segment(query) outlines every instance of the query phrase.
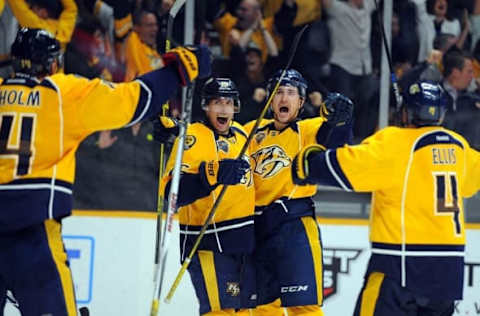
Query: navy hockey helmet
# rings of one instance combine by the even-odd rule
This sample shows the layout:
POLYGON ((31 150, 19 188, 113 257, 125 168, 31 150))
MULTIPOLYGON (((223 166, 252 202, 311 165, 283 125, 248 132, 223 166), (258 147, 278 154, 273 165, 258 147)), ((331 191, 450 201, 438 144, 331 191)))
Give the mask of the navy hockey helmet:
POLYGON ((444 90, 438 83, 431 81, 420 80, 410 86, 404 95, 404 100, 408 116, 408 122, 418 126, 429 126, 440 125, 443 121, 447 108, 447 98, 444 90))
POLYGON ((206 110, 208 104, 210 100, 218 98, 229 98, 233 99, 235 113, 240 112, 240 105, 239 92, 235 84, 231 79, 227 78, 218 78, 212 77, 206 81, 202 89, 201 94, 201 103, 202 109, 206 110))
MULTIPOLYGON (((306 98, 306 93, 308 86, 307 81, 303 77, 297 70, 293 69, 288 69, 285 74, 281 81, 279 86, 290 86, 297 87, 300 97, 304 99, 306 98)), ((279 70, 269 79, 267 85, 267 90, 269 96, 272 93, 275 86, 280 77, 283 70, 279 70)))
POLYGON ((16 38, 11 47, 12 64, 15 72, 18 72, 35 76, 47 75, 51 74, 51 65, 56 60, 61 68, 61 60, 62 56, 60 44, 49 32, 41 29, 27 28, 23 28, 18 31, 16 38))

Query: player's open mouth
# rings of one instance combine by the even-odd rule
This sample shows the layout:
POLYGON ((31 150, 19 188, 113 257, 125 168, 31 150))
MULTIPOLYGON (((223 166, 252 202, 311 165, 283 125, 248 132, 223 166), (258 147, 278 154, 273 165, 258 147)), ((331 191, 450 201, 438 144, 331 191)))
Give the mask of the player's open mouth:
POLYGON ((281 106, 279 110, 281 113, 287 113, 289 112, 289 108, 285 106, 281 106))
POLYGON ((228 118, 224 117, 217 117, 217 122, 222 125, 226 124, 228 122, 228 118))

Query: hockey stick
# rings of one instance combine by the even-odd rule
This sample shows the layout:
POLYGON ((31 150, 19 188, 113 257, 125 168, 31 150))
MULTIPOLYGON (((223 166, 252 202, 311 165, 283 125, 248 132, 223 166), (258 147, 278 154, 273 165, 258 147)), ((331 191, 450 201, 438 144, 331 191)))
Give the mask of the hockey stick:
MULTIPOLYGON (((176 277, 174 282, 169 291, 164 302, 169 303, 193 257, 204 235, 207 228, 210 224, 225 193, 228 185, 224 185, 221 190, 204 224, 201 229, 197 238, 188 256, 183 263, 181 268, 176 277)), ((298 44, 303 33, 309 25, 305 25, 296 35, 292 44, 288 61, 279 78, 262 111, 249 134, 247 139, 240 152, 237 158, 238 159, 243 157, 261 122, 263 119, 278 88, 293 60, 298 44)))
POLYGON ((402 104, 402 100, 399 89, 397 81, 396 75, 393 68, 392 60, 385 33, 383 22, 382 22, 379 8, 377 0, 374 0, 377 13, 377 17, 378 23, 383 41, 384 46, 386 53, 387 58, 390 71, 390 76, 391 82, 396 104, 395 103, 395 108, 398 112, 402 104))
POLYGON ((166 262, 168 252, 168 248, 172 234, 173 224, 173 218, 174 214, 177 209, 177 199, 179 191, 180 176, 185 142, 188 125, 190 122, 191 117, 194 83, 191 83, 187 89, 187 93, 182 112, 182 118, 179 122, 179 132, 176 155, 168 201, 167 216, 164 225, 160 248, 159 266, 158 269, 160 274, 155 283, 154 293, 154 297, 152 301, 151 312, 151 316, 156 316, 158 312, 158 309, 165 272, 166 262))
MULTIPOLYGON (((154 282, 157 282, 158 272, 158 268, 160 252, 160 248, 162 236, 162 221, 164 202, 164 197, 162 193, 159 193, 157 204, 157 211, 156 234, 155 248, 154 265, 154 282)), ((180 9, 184 4, 186 0, 176 0, 170 9, 167 24, 165 47, 165 52, 168 52, 171 48, 171 41, 173 26, 174 19, 180 9)), ((165 144, 162 143, 160 146, 159 169, 158 183, 160 184, 162 179, 164 175, 165 159, 165 144)), ((162 115, 166 116, 169 109, 169 104, 168 99, 162 106, 162 115)))

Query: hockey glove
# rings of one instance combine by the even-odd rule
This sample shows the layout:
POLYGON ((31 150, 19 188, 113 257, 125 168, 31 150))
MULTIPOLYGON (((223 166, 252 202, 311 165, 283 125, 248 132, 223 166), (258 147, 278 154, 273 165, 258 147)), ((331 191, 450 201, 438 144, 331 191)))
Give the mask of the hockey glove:
POLYGON ((314 153, 323 152, 325 151, 325 147, 318 145, 311 145, 303 148, 297 155, 294 159, 291 167, 292 175, 293 182, 298 185, 303 185, 314 184, 316 183, 308 179, 310 167, 311 168, 315 167, 310 165, 309 164, 308 159, 310 154, 314 153))
POLYGON ((185 86, 198 77, 201 79, 209 76, 211 71, 211 60, 210 53, 207 47, 203 45, 198 46, 184 47, 177 47, 171 50, 162 56, 165 66, 172 65, 176 68, 182 85, 185 86))
POLYGON ((156 118, 153 122, 153 139, 161 143, 167 143, 170 139, 173 134, 176 137, 179 133, 179 129, 178 122, 176 119, 165 116, 161 116, 156 118))
POLYGON ((321 144, 328 148, 336 148, 352 142, 353 138, 353 133, 352 129, 353 123, 353 103, 350 99, 343 95, 338 93, 329 93, 325 101, 320 108, 320 115, 328 120, 322 125, 318 131, 316 138, 318 144, 321 144))
POLYGON ((327 124, 333 126, 338 126, 350 124, 352 120, 353 116, 353 102, 347 97, 339 93, 329 93, 325 101, 321 106, 320 111, 321 115, 327 119, 327 124))
POLYGON ((229 185, 234 185, 239 183, 249 169, 249 163, 242 159, 224 159, 219 161, 214 161, 202 162, 199 168, 200 175, 205 185, 209 187, 213 187, 220 184, 229 185))

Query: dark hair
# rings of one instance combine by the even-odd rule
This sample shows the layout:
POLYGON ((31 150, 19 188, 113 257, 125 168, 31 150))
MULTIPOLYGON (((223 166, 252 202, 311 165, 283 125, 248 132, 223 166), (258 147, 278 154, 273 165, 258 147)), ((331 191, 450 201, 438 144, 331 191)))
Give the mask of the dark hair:
POLYGON ((143 9, 137 9, 132 15, 132 19, 133 25, 139 25, 142 23, 142 19, 144 15, 149 14, 154 14, 155 16, 155 13, 151 11, 143 9))
POLYGON ((444 68, 443 73, 444 77, 448 77, 453 71, 455 69, 457 69, 462 70, 465 64, 465 60, 468 59, 472 59, 471 55, 468 53, 461 51, 457 49, 453 49, 448 51, 447 51, 444 55, 442 59, 443 67, 444 68))
POLYGON ((50 18, 57 19, 58 19, 63 9, 63 7, 60 2, 59 0, 28 0, 28 1, 31 5, 35 5, 40 7, 46 9, 50 18))

